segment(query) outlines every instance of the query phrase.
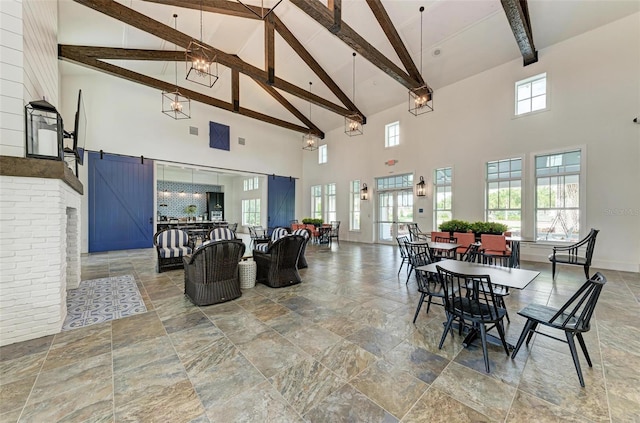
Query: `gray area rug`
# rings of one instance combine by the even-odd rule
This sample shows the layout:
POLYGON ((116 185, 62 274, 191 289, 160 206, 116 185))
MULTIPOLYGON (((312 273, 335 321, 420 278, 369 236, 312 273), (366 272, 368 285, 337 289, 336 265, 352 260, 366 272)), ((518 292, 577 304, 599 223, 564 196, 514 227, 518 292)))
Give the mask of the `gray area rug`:
POLYGON ((146 307, 132 275, 121 276, 82 281, 77 289, 67 291, 67 315, 61 331, 65 331, 91 325, 132 315, 147 312, 146 307))

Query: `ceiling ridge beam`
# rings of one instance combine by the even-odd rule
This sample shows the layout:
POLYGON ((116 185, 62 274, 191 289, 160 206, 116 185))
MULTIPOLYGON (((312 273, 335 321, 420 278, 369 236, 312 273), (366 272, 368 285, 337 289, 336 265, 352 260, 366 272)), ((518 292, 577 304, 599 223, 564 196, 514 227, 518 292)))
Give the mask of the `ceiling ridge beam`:
POLYGON ((421 85, 426 85, 419 70, 413 60, 410 54, 400 36, 384 7, 382 4, 381 0, 366 0, 368 5, 393 48, 409 74, 413 79, 421 83, 421 85))
POLYGON ((311 131, 322 139, 324 139, 325 134, 308 118, 301 112, 296 108, 283 96, 272 87, 260 81, 254 80, 258 85, 262 88, 277 101, 303 123, 308 126, 311 131))
POLYGON ((272 15, 275 29, 294 51, 307 65, 325 85, 351 112, 351 114, 357 114, 361 116, 365 125, 366 117, 341 89, 309 52, 274 12, 272 15))
POLYGON ((523 57, 523 65, 526 66, 538 61, 538 53, 535 47, 532 33, 532 29, 529 16, 527 0, 500 0, 520 50, 523 57))
MULTIPOLYGON (((414 79, 369 43, 361 36, 344 22, 342 22, 340 31, 334 34, 371 63, 376 66, 393 79, 408 89, 413 89, 421 87, 422 83, 414 79)), ((334 17, 332 12, 318 0, 289 0, 295 5, 320 24, 329 30, 334 24, 334 17)))
MULTIPOLYGON (((75 2, 95 10, 129 25, 186 49, 193 38, 188 35, 125 6, 113 0, 72 0, 75 2)), ((342 116, 348 116, 354 112, 331 102, 317 95, 311 93, 286 81, 276 77, 274 81, 274 87, 342 116)), ((267 72, 256 67, 244 61, 238 57, 224 52, 209 45, 201 43, 216 55, 218 63, 231 69, 235 69, 253 79, 267 81, 268 77, 267 72)), ((128 57, 131 61, 136 59, 128 57)))
MULTIPOLYGON (((156 79, 118 66, 76 53, 72 50, 63 45, 58 45, 58 57, 63 60, 87 67, 96 70, 124 79, 150 87, 164 91, 172 91, 176 88, 175 84, 156 79)), ((309 129, 306 127, 294 124, 259 112, 244 108, 239 107, 237 113, 241 115, 290 130, 302 133, 308 133, 309 129)), ((178 87, 181 94, 185 95, 192 100, 231 112, 234 112, 233 104, 211 97, 189 89, 178 87)))

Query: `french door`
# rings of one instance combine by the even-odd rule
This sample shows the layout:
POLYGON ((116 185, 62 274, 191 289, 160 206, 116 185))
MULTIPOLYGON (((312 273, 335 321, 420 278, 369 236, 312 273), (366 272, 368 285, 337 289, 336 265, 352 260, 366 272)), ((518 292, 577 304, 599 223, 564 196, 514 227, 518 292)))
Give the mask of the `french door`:
POLYGON ((412 188, 405 190, 394 190, 378 192, 378 212, 377 235, 377 242, 383 243, 396 244, 396 236, 408 234, 407 223, 413 222, 413 201, 414 197, 412 188))

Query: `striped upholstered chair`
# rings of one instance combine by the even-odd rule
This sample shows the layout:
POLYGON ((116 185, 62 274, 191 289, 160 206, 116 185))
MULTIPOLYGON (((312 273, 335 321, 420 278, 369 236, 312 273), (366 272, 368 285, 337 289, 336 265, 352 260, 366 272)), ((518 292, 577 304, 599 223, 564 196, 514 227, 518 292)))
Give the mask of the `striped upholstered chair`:
POLYGON ((265 253, 274 242, 285 236, 289 235, 288 229, 284 227, 276 227, 273 231, 269 243, 262 243, 258 244, 254 247, 254 251, 258 251, 264 253, 265 253))
POLYGON ((213 241, 224 240, 232 240, 236 239, 235 233, 231 229, 223 227, 217 227, 211 231, 209 235, 209 239, 213 241))
POLYGON ((298 269, 308 268, 308 265, 305 257, 306 247, 311 238, 311 231, 308 229, 303 227, 293 231, 290 235, 302 235, 305 239, 298 261, 298 269))
POLYGON ((157 250, 158 260, 157 272, 160 273, 166 269, 179 268, 183 267, 182 257, 191 253, 194 247, 188 236, 187 232, 179 229, 169 229, 158 232, 154 236, 154 244, 157 250))

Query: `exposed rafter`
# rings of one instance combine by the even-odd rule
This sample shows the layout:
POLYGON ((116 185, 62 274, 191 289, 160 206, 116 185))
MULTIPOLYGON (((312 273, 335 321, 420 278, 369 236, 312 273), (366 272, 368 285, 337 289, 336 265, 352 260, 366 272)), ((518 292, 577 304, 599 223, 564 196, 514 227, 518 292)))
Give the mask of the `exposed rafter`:
POLYGON ((239 77, 239 72, 236 70, 232 70, 231 73, 232 74, 231 85, 232 97, 233 111, 237 113, 240 108, 240 100, 239 77))
POLYGON ((528 10, 527 0, 501 0, 502 5, 517 42, 523 58, 523 62, 524 66, 534 63, 538 61, 538 54, 535 48, 530 20, 528 10))
POLYGON ((272 16, 275 29, 279 34, 318 77, 345 106, 350 109, 352 114, 358 114, 363 117, 363 124, 366 123, 366 118, 357 107, 340 88, 300 42, 274 13, 272 16))
POLYGON ((272 16, 274 16, 271 13, 264 21, 264 29, 265 33, 264 37, 265 45, 264 52, 265 50, 265 69, 267 72, 268 77, 266 83, 273 86, 275 75, 275 34, 272 16))
MULTIPOLYGON (((251 6, 245 6, 235 1, 223 0, 202 0, 202 10, 206 12, 221 14, 257 20, 261 20, 256 14, 251 12, 248 8, 252 9, 259 13, 259 8, 251 6)), ((142 0, 147 2, 180 7, 189 8, 200 10, 201 0, 142 0)))
MULTIPOLYGON (((346 23, 342 22, 340 30, 335 35, 361 55, 388 75, 408 89, 414 89, 424 85, 421 81, 416 80, 404 71, 369 43, 346 23)), ((334 16, 332 12, 318 0, 289 0, 295 5, 328 30, 334 25, 334 16)))
POLYGON ((341 28, 342 22, 341 12, 342 10, 341 0, 328 0, 328 8, 332 11, 333 15, 333 19, 334 23, 328 30, 334 34, 339 32, 341 28))
POLYGON ((426 85, 419 70, 415 64, 389 16, 386 11, 380 0, 367 0, 367 3, 377 20, 381 28, 387 37, 390 43, 409 74, 414 80, 418 81, 422 85, 426 85))
MULTIPOLYGON (((75 46, 58 45, 58 58, 74 63, 131 81, 157 89, 166 91, 170 91, 176 88, 174 84, 153 78, 97 59, 89 56, 80 54, 75 46)), ((288 129, 303 133, 308 133, 309 128, 291 123, 265 114, 241 107, 234 111, 234 104, 230 103, 181 87, 180 90, 182 94, 188 96, 191 100, 256 119, 268 123, 288 129)))
MULTIPOLYGON (((192 37, 112 0, 74 0, 74 1, 148 33, 152 34, 166 41, 186 49, 192 37)), ((311 93, 275 76, 273 86, 283 91, 308 101, 342 116, 346 116, 354 112, 335 104, 317 95, 311 93)), ((231 69, 237 70, 257 81, 269 81, 267 72, 245 62, 236 56, 224 52, 212 46, 202 43, 216 55, 218 63, 231 69)), ((95 56, 105 60, 109 57, 95 56)), ((146 58, 142 60, 153 60, 153 58, 146 58)), ((119 57, 110 57, 114 60, 119 57)))

